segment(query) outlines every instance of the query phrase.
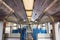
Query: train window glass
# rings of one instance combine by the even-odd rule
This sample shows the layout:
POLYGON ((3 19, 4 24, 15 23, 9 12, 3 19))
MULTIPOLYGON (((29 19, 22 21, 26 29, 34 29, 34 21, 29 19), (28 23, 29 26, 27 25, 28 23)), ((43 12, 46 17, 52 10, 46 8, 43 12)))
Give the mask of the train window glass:
POLYGON ((20 25, 18 25, 18 28, 20 28, 20 25))
POLYGON ((38 29, 42 28, 42 24, 39 24, 38 27, 38 29))
POLYGON ((53 26, 49 23, 48 22, 49 33, 51 33, 52 27, 53 26))
POLYGON ((46 25, 47 24, 43 24, 44 28, 46 25))
POLYGON ((17 27, 12 27, 12 30, 17 30, 17 27))
POLYGON ((22 24, 21 23, 21 28, 23 28, 27 26, 28 25, 22 24))
POLYGON ((5 29, 5 33, 10 33, 10 27, 6 27, 5 29))
POLYGON ((33 27, 33 29, 37 27, 37 25, 33 25, 32 29, 33 27))

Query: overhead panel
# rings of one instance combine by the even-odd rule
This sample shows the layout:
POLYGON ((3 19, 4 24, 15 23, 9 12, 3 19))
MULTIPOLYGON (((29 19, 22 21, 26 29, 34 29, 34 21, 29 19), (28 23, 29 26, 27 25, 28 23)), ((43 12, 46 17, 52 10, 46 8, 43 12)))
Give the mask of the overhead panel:
POLYGON ((24 5, 26 10, 32 10, 33 8, 33 6, 34 0, 23 0, 24 5))

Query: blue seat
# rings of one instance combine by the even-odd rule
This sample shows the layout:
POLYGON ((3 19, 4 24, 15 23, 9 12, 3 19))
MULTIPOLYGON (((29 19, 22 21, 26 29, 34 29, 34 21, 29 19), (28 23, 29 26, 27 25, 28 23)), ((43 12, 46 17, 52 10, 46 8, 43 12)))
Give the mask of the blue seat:
POLYGON ((12 33, 18 33, 18 30, 12 30, 12 33))

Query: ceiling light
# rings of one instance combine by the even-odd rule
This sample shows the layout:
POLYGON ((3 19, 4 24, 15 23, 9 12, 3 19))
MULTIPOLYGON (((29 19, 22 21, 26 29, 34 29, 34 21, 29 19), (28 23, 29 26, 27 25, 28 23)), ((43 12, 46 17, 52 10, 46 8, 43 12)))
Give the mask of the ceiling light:
POLYGON ((34 0, 23 0, 24 5, 26 10, 32 10, 33 8, 33 6, 34 0))
POLYGON ((29 22, 31 19, 31 17, 28 17, 29 22))
POLYGON ((31 19, 31 17, 28 17, 28 19, 31 19))
POLYGON ((27 16, 30 17, 32 16, 32 11, 26 11, 27 16))

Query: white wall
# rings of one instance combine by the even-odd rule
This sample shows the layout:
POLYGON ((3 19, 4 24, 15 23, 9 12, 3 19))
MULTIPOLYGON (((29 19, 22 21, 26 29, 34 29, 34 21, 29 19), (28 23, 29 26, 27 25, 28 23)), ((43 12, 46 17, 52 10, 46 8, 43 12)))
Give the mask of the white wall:
POLYGON ((50 34, 38 34, 37 40, 52 40, 50 34))
MULTIPOLYGON (((59 29, 59 37, 60 37, 60 29, 59 29)), ((60 38, 59 38, 60 39, 60 38)))
POLYGON ((59 32, 60 34, 59 29, 59 22, 55 23, 55 34, 56 40, 60 40, 59 37, 59 32))
POLYGON ((3 22, 0 21, 0 40, 2 40, 3 30, 3 22))

